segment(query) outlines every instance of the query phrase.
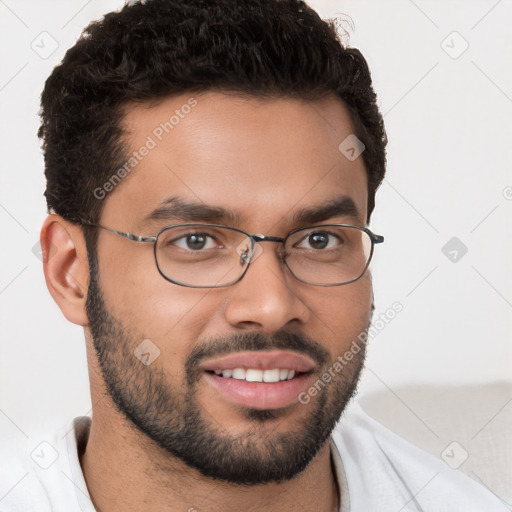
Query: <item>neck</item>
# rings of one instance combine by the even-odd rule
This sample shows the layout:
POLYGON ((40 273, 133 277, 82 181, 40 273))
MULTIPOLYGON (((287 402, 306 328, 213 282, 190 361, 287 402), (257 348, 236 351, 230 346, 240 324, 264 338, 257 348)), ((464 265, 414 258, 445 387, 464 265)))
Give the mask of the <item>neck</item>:
MULTIPOLYGON (((129 421, 121 417, 112 408, 110 414, 94 413, 87 446, 79 458, 91 499, 96 509, 112 512, 131 510, 188 511, 226 512, 253 509, 264 512, 272 510, 288 511, 300 509, 331 512, 337 510, 338 498, 337 484, 332 470, 329 442, 326 443, 304 471, 291 481, 253 486, 242 486, 218 481, 205 477, 172 456, 134 428, 129 421)), ((103 406, 107 400, 106 396, 102 401, 103 406)))

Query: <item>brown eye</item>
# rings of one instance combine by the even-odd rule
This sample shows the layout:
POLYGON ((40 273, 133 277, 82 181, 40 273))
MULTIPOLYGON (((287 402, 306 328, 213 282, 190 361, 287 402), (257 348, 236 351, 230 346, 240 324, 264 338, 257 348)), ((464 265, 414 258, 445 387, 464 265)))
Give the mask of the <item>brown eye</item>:
POLYGON ((341 244, 341 240, 338 236, 333 233, 326 231, 314 231, 306 235, 295 247, 303 249, 312 249, 316 250, 331 249, 341 244))
POLYGON ((212 236, 205 233, 188 233, 169 241, 167 245, 174 245, 182 249, 193 251, 198 251, 208 249, 212 249, 218 247, 218 245, 215 240, 212 236))
POLYGON ((323 249, 328 245, 329 239, 328 235, 324 233, 315 233, 310 235, 309 234, 308 241, 309 243, 312 248, 317 249, 323 249))

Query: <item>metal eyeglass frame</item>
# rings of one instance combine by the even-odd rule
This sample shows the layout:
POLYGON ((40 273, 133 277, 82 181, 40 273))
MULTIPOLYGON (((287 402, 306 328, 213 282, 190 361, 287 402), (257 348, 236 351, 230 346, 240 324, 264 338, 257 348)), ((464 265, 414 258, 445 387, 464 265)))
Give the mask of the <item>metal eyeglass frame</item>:
MULTIPOLYGON (((160 229, 155 236, 141 236, 130 233, 120 231, 97 224, 81 221, 82 225, 100 228, 135 242, 152 243, 156 266, 161 276, 168 281, 174 284, 186 287, 195 288, 217 288, 229 286, 237 283, 244 277, 250 265, 254 251, 255 243, 264 241, 281 243, 284 245, 287 239, 292 235, 297 232, 314 228, 329 227, 344 227, 353 228, 365 232, 369 237, 371 241, 371 249, 365 266, 359 276, 347 282, 330 284, 321 284, 309 282, 297 277, 287 264, 286 257, 281 259, 295 279, 306 284, 325 287, 336 286, 340 286, 354 282, 361 278, 367 270, 372 258, 375 244, 379 244, 384 242, 384 236, 375 234, 368 228, 346 224, 324 224, 301 227, 290 231, 284 238, 259 234, 250 234, 240 229, 228 226, 216 224, 186 223, 166 226, 160 229), (171 228, 190 226, 204 226, 210 228, 223 228, 241 233, 251 240, 251 254, 247 261, 247 266, 239 278, 234 281, 220 285, 208 286, 191 285, 174 280, 163 273, 159 265, 156 252, 157 240, 161 233, 171 228)), ((242 259, 246 259, 245 254, 242 259)))

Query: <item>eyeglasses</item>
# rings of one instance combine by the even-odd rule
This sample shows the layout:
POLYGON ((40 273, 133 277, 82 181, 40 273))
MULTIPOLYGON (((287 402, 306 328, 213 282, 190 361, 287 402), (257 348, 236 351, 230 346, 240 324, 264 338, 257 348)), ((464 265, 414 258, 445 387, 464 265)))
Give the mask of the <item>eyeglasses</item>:
POLYGON ((292 231, 283 238, 258 234, 250 234, 236 228, 213 224, 182 224, 163 227, 155 236, 147 237, 119 231, 96 224, 83 222, 84 225, 100 228, 136 242, 153 243, 155 260, 159 272, 166 280, 181 286, 197 288, 213 288, 233 285, 243 278, 250 265, 262 251, 260 242, 276 242, 281 244, 279 251, 281 261, 296 279, 304 283, 319 286, 339 286, 356 281, 364 274, 370 263, 375 245, 384 242, 384 237, 373 233, 367 228, 343 224, 325 224, 299 228, 292 231))

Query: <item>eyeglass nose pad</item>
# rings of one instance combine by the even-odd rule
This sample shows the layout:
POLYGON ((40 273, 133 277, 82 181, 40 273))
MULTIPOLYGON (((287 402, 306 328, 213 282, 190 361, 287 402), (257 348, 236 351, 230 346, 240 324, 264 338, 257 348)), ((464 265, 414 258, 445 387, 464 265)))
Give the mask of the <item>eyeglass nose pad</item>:
POLYGON ((240 255, 240 265, 243 266, 250 261, 250 249, 246 247, 240 255))
POLYGON ((249 240, 245 240, 237 246, 236 251, 240 258, 240 266, 243 266, 253 262, 263 251, 263 250, 260 244, 254 241, 249 240))
POLYGON ((288 257, 288 253, 284 245, 281 245, 279 248, 278 253, 280 260, 282 264, 286 264, 286 258, 288 257))
POLYGON ((236 253, 241 257, 239 261, 241 267, 251 262, 251 240, 244 240, 235 249, 236 253))

